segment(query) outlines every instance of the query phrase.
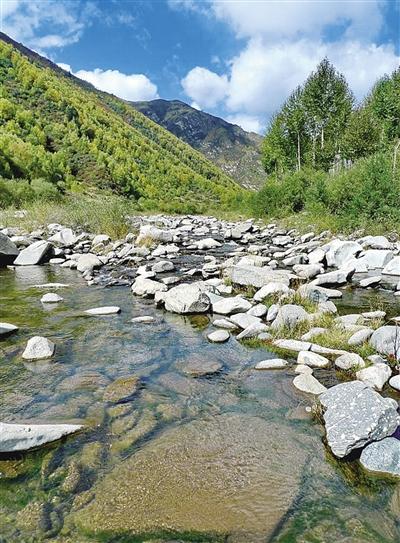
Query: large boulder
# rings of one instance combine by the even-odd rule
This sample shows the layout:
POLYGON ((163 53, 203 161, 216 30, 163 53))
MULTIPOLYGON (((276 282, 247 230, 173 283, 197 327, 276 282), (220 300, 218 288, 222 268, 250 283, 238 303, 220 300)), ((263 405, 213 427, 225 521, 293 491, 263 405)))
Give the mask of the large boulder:
POLYGON ((389 250, 385 250, 371 249, 372 250, 367 250, 359 260, 359 262, 365 265, 368 270, 373 269, 377 269, 384 268, 393 258, 393 252, 389 250))
POLYGON ((323 302, 327 301, 332 298, 342 298, 342 292, 338 290, 321 287, 314 284, 303 284, 298 290, 299 295, 312 301, 317 302, 323 302))
POLYGON ((206 312, 210 306, 210 298, 201 286, 195 283, 189 284, 183 283, 169 290, 164 296, 165 309, 168 311, 180 314, 201 313, 206 312))
POLYGON ((393 437, 388 437, 380 441, 372 443, 363 449, 360 457, 360 461, 363 467, 369 471, 389 474, 395 476, 400 476, 400 441, 393 437))
POLYGON ((269 283, 274 282, 284 283, 289 286, 291 275, 290 273, 284 270, 272 270, 271 268, 254 266, 239 266, 237 265, 232 267, 230 273, 230 277, 233 283, 243 286, 252 286, 258 288, 260 288, 269 283))
POLYGON ((309 316, 303 307, 297 305, 291 304, 281 306, 276 317, 271 326, 273 329, 284 328, 282 327, 292 328, 301 323, 309 320, 309 316))
POLYGON ((344 241, 336 239, 324 246, 324 250, 326 250, 326 258, 328 266, 333 267, 340 268, 348 261, 353 257, 360 253, 363 249, 359 243, 352 241, 344 241))
POLYGON ((400 256, 396 256, 388 262, 382 271, 382 274, 399 276, 400 274, 400 256))
POLYGON ((70 247, 74 245, 77 241, 77 239, 71 228, 64 228, 59 231, 49 238, 49 241, 61 246, 70 247))
POLYGON ((359 381, 351 381, 334 386, 320 396, 320 402, 325 411, 323 415, 325 423, 328 443, 334 455, 342 459, 353 450, 362 447, 371 442, 380 440, 393 434, 400 423, 400 417, 397 412, 397 402, 389 398, 384 398, 367 385, 359 381))
POLYGON ((253 299, 258 302, 262 302, 266 298, 269 296, 274 295, 288 294, 293 291, 288 287, 286 283, 276 282, 271 282, 265 285, 255 293, 253 299))
POLYGON ((48 241, 40 240, 30 245, 25 249, 22 250, 14 261, 14 265, 24 266, 27 265, 37 265, 49 260, 51 256, 52 252, 52 245, 48 241))
POLYGON ((347 266, 324 274, 318 275, 312 282, 313 285, 320 286, 329 286, 342 285, 346 283, 352 276, 355 272, 355 268, 352 266, 347 266))
POLYGON ((25 451, 57 440, 67 435, 75 433, 81 429, 82 425, 60 424, 14 424, 0 423, 0 453, 8 453, 20 451, 25 451))
POLYGON ((79 256, 77 260, 77 270, 82 273, 92 273, 94 269, 102 266, 101 260, 94 254, 90 253, 86 253, 79 256))
POLYGON ((15 260, 19 253, 17 246, 11 241, 9 237, 0 232, 0 267, 11 265, 15 260))
POLYGON ((371 345, 375 348, 377 352, 387 355, 392 356, 399 360, 400 358, 400 328, 397 326, 382 326, 373 332, 371 336, 369 341, 371 345))

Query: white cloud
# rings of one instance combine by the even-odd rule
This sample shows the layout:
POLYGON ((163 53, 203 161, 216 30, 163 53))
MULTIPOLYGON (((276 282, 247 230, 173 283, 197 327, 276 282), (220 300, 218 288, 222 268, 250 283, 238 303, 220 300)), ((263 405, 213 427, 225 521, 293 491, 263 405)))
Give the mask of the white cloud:
POLYGON ((104 70, 97 68, 92 71, 84 70, 80 70, 73 72, 69 64, 62 63, 58 63, 58 66, 65 70, 70 72, 77 77, 89 82, 99 89, 108 92, 126 100, 132 101, 151 100, 159 97, 157 90, 157 86, 146 76, 142 74, 126 74, 122 73, 117 70, 104 70))
POLYGON ((262 133, 265 129, 265 124, 262 123, 259 118, 253 116, 242 114, 238 114, 234 115, 226 116, 226 120, 231 123, 238 125, 245 130, 249 132, 262 133))
POLYGON ((98 15, 98 10, 94 3, 77 1, 71 2, 64 0, 0 0, 1 14, 1 30, 16 40, 22 42, 26 45, 35 49, 60 47, 77 42, 80 38, 86 26, 90 25, 93 17, 98 15), (47 32, 49 28, 53 29, 51 33, 47 32))
POLYGON ((210 108, 214 107, 225 98, 228 86, 228 79, 226 75, 221 76, 205 68, 199 67, 197 66, 188 72, 185 78, 181 82, 184 90, 187 95, 202 108, 210 108))
POLYGON ((240 37, 246 37, 251 38, 257 35, 268 39, 287 38, 301 38, 307 36, 320 37, 326 26, 331 25, 339 25, 343 27, 348 37, 361 36, 368 37, 375 36, 381 27, 383 22, 380 0, 347 0, 343 1, 333 0, 294 0, 280 1, 260 0, 251 3, 247 0, 226 0, 222 2, 218 0, 213 0, 211 4, 212 10, 216 18, 228 23, 240 37))

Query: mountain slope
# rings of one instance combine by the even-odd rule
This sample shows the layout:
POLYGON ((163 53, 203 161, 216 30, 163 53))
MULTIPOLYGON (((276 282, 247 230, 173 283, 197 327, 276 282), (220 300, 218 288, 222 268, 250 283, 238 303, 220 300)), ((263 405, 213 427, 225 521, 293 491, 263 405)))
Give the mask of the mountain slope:
POLYGON ((262 166, 260 148, 262 137, 257 134, 246 132, 238 126, 227 122, 222 119, 196 109, 181 101, 157 99, 151 101, 131 102, 136 109, 165 128, 200 152, 244 186, 251 188, 261 186, 265 179, 265 172, 262 166))
POLYGON ((0 178, 17 181, 39 179, 57 186, 61 190, 86 190, 92 188, 106 189, 137 199, 144 208, 156 208, 168 211, 205 211, 211 206, 226 205, 242 191, 238 185, 199 153, 137 111, 123 100, 97 90, 69 74, 42 57, 0 34, 0 178))

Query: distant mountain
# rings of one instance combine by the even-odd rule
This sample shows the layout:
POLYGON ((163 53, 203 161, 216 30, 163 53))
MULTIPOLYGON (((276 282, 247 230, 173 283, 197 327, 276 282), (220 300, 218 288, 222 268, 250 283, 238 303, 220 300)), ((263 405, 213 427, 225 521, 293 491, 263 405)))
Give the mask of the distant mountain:
POLYGON ((224 205, 228 206, 242 190, 237 183, 203 155, 139 112, 127 102, 107 93, 101 92, 0 32, 0 178, 9 184, 38 182, 50 184, 61 192, 72 190, 106 189, 135 199, 146 209, 158 209, 175 212, 204 212, 224 205))
POLYGON ((136 109, 165 128, 203 154, 217 165, 226 173, 235 179, 244 186, 250 188, 256 188, 263 184, 266 176, 261 163, 260 145, 263 138, 258 134, 246 132, 241 128, 222 119, 198 110, 179 100, 170 101, 161 99, 151 101, 131 102, 136 109))

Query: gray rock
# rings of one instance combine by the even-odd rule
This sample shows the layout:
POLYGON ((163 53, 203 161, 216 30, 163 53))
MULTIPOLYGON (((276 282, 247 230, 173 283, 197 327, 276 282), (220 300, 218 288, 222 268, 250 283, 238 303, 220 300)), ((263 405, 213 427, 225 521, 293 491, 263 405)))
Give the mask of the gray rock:
POLYGON ((230 335, 228 331, 226 330, 218 330, 213 332, 212 332, 207 336, 208 340, 214 343, 220 343, 225 342, 229 339, 230 335))
POLYGON ((77 260, 77 270, 82 273, 88 272, 92 273, 94 269, 102 266, 101 260, 95 255, 91 253, 81 254, 77 260))
POLYGON ((151 241, 155 241, 167 243, 173 241, 173 234, 169 231, 160 229, 152 225, 142 225, 139 234, 135 242, 139 245, 143 243, 147 240, 151 241))
POLYGON ((241 328, 244 330, 250 326, 255 324, 259 324, 261 321, 261 319, 257 317, 250 315, 247 313, 240 313, 230 316, 230 320, 236 324, 241 328))
POLYGON ((370 338, 370 343, 379 353, 395 357, 398 361, 400 358, 400 328, 397 326, 382 326, 373 332, 370 338))
POLYGON ((267 297, 273 294, 287 294, 291 292, 287 284, 279 282, 271 282, 266 285, 264 285, 261 289, 257 291, 253 298, 257 302, 261 302, 267 297))
POLYGON ((302 373, 295 377, 293 381, 293 385, 300 391, 316 395, 319 395, 323 393, 327 390, 326 387, 321 384, 312 374, 308 373, 302 373))
POLYGON ((378 285, 381 281, 382 280, 382 276, 374 276, 372 277, 368 277, 364 279, 361 280, 359 284, 362 288, 374 287, 378 285))
POLYGON ((384 398, 365 384, 359 381, 352 381, 334 386, 320 396, 320 401, 325 411, 324 416, 328 443, 333 453, 339 458, 343 458, 353 450, 364 446, 370 442, 380 440, 392 434, 400 423, 400 417, 397 413, 397 403, 389 398, 384 398))
POLYGON ((205 250, 214 248, 222 246, 221 245, 221 243, 216 240, 212 238, 205 238, 207 239, 198 240, 195 244, 198 250, 205 250))
POLYGON ((72 230, 72 229, 68 228, 64 228, 59 231, 49 238, 49 241, 61 246, 66 247, 70 247, 74 245, 77 241, 77 239, 72 230))
POLYGON ((158 292, 167 292, 167 286, 163 283, 141 276, 138 276, 135 281, 131 288, 134 295, 147 297, 154 296, 158 292))
POLYGON ((356 241, 361 244, 364 249, 391 249, 392 245, 386 237, 382 236, 366 236, 356 241))
POLYGON ((210 304, 210 299, 206 292, 203 291, 202 287, 195 283, 189 284, 184 283, 174 287, 164 294, 165 310, 180 314, 201 313, 208 311, 210 304))
POLYGON ((390 368, 387 364, 383 363, 377 363, 365 368, 360 370, 356 374, 357 379, 363 382, 367 385, 379 391, 381 391, 385 384, 391 376, 392 372, 390 368))
POLYGON ((58 303, 63 301, 64 299, 59 295, 55 293, 47 293, 43 295, 40 301, 43 303, 58 303))
POLYGON ((324 368, 329 366, 330 362, 327 358, 320 355, 316 353, 309 351, 300 351, 298 355, 297 362, 299 364, 308 366, 313 367, 324 368))
POLYGON ((27 345, 21 357, 27 360, 34 360, 50 358, 54 355, 55 347, 54 343, 44 337, 38 336, 34 336, 28 340, 27 345))
POLYGON ((393 388, 398 391, 400 391, 400 375, 396 375, 392 377, 391 377, 389 381, 389 385, 393 388))
POLYGON ((18 330, 18 327, 12 324, 4 322, 0 322, 0 338, 10 335, 18 330))
POLYGON ((85 309, 85 314, 95 316, 110 315, 120 313, 121 309, 117 306, 105 306, 101 307, 93 308, 86 310, 85 309))
POLYGON ((287 367, 288 366, 288 362, 286 360, 282 359, 267 359, 269 360, 265 360, 258 362, 255 366, 255 370, 259 370, 282 369, 287 367))
POLYGON ((14 264, 19 266, 34 265, 40 264, 50 259, 52 248, 52 244, 46 241, 42 240, 35 242, 21 251, 16 259, 15 258, 14 264))
POLYGON ((284 283, 289 286, 291 275, 289 272, 282 270, 272 270, 266 267, 248 266, 233 266, 230 276, 233 283, 244 286, 252 286, 259 288, 272 282, 277 282, 284 283))
POLYGON ((293 266, 293 270, 295 274, 302 278, 307 279, 312 279, 323 271, 323 267, 319 264, 301 264, 293 266))
POLYGON ((360 330, 356 332, 349 338, 348 343, 351 346, 357 346, 362 344, 368 340, 371 336, 373 332, 373 330, 369 328, 365 328, 367 329, 360 330))
POLYGON ((224 298, 212 304, 213 312, 224 315, 228 315, 232 314, 245 312, 249 310, 252 306, 250 302, 239 296, 236 297, 224 298))
POLYGON ((359 354, 353 353, 346 353, 338 357, 335 362, 335 366, 343 370, 348 370, 356 368, 365 368, 365 362, 359 354))
POLYGON ((271 326, 274 330, 282 327, 292 328, 301 323, 309 320, 309 316, 302 306, 295 305, 291 304, 287 304, 282 306, 279 310, 277 315, 271 326))
POLYGON ((344 241, 336 239, 326 245, 323 249, 328 249, 326 253, 326 258, 328 266, 334 267, 338 268, 345 264, 350 258, 355 256, 363 250, 362 246, 358 243, 353 241, 344 241))
POLYGON ((227 319, 215 319, 212 324, 217 327, 218 327, 229 330, 235 330, 239 327, 236 324, 227 319))
POLYGON ((92 241, 92 247, 96 247, 98 245, 107 245, 111 242, 111 238, 107 235, 99 234, 100 235, 96 235, 92 241))
POLYGON ((363 264, 367 267, 368 270, 375 269, 385 268, 386 265, 393 259, 393 255, 392 251, 388 250, 377 250, 373 249, 371 250, 367 250, 359 260, 363 264))
POLYGON ((354 267, 348 266, 350 267, 341 268, 335 271, 332 271, 318 276, 313 280, 312 284, 318 286, 329 286, 342 285, 346 283, 351 277, 355 271, 354 267))
POLYGON ((399 276, 400 274, 400 256, 396 256, 391 260, 387 264, 382 271, 382 274, 399 276))
POLYGON ((400 441, 393 437, 386 437, 383 440, 369 444, 363 450, 360 457, 360 461, 363 467, 369 471, 389 474, 395 476, 400 476, 400 441))
POLYGON ((266 315, 268 311, 268 307, 262 303, 258 303, 247 311, 248 314, 261 318, 265 316, 266 315))
POLYGON ((268 328, 264 323, 260 322, 258 323, 254 323, 245 328, 242 332, 237 335, 236 339, 240 340, 243 339, 253 338, 258 336, 260 334, 265 332, 269 329, 268 328))
POLYGON ((155 273, 162 273, 174 270, 174 263, 168 260, 163 260, 165 261, 160 261, 156 263, 152 266, 152 271, 155 273))
POLYGON ((0 423, 0 453, 7 453, 19 451, 26 451, 60 439, 65 436, 75 433, 83 428, 81 425, 60 424, 12 424, 0 423))
POLYGON ((272 304, 269 308, 267 313, 266 320, 269 322, 273 321, 276 317, 279 311, 280 307, 280 305, 278 304, 272 304))
POLYGON ((342 298, 342 292, 338 290, 325 288, 312 284, 305 284, 298 289, 298 293, 302 296, 311 300, 315 302, 323 302, 333 298, 342 298))
POLYGON ((11 265, 15 260, 19 253, 17 246, 11 241, 9 237, 0 232, 0 267, 11 265))

